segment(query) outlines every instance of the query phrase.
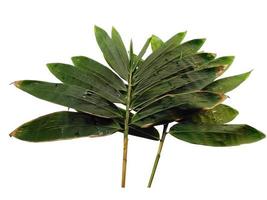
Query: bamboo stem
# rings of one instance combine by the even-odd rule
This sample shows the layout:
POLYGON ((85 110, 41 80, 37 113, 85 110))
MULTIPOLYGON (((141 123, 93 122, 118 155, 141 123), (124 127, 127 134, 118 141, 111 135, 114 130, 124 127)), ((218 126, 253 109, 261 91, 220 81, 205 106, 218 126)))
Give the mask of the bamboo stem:
POLYGON ((162 136, 160 140, 159 147, 158 145, 158 150, 154 163, 150 177, 148 184, 148 186, 146 187, 150 188, 152 184, 155 174, 157 168, 161 153, 165 139, 165 138, 167 134, 167 130, 168 124, 164 124, 164 126, 162 136))
POLYGON ((126 108, 125 121, 124 125, 125 129, 124 133, 123 148, 123 155, 122 172, 121 187, 124 188, 125 188, 126 180, 126 176, 127 160, 128 142, 129 123, 130 114, 130 110, 131 94, 132 84, 131 86, 132 78, 132 73, 130 72, 128 80, 128 84, 126 108))

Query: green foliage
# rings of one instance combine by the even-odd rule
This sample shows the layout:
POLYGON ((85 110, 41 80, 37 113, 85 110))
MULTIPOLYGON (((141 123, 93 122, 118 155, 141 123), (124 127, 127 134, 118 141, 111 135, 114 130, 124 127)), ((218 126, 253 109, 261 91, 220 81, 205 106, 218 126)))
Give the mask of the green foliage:
POLYGON ((177 124, 171 128, 169 133, 175 137, 179 139, 190 143, 211 146, 233 146, 255 142, 260 140, 264 138, 264 134, 252 127, 247 125, 219 124, 177 124))
POLYGON ((71 112, 63 111, 49 114, 38 118, 24 124, 11 133, 11 136, 15 136, 20 139, 33 142, 50 141, 57 140, 78 138, 81 137, 92 136, 92 137, 109 135, 122 129, 118 123, 111 119, 107 119, 98 117, 91 115, 86 114, 79 112, 71 112))
MULTIPOLYGON (((104 65, 90 58, 83 56, 76 56, 71 58, 73 64, 51 63, 46 65, 53 75, 59 79, 62 83, 54 83, 32 80, 15 81, 16 87, 38 98, 76 110, 76 112, 69 112, 65 111, 53 113, 35 119, 22 125, 13 131, 10 135, 22 140, 36 142, 70 139, 83 137, 111 135, 116 132, 124 132, 122 187, 125 187, 126 166, 128 141, 128 134, 152 140, 160 140, 159 156, 165 137, 168 133, 178 139, 191 143, 212 146, 231 146, 255 142, 264 138, 264 134, 248 125, 242 125, 226 124, 234 119, 239 114, 237 110, 221 103, 226 99, 226 93, 236 88, 249 76, 250 72, 217 80, 230 66, 234 61, 234 56, 225 56, 216 58, 216 54, 208 52, 199 51, 206 39, 195 39, 183 42, 186 32, 179 32, 165 42, 155 35, 148 38, 139 53, 134 52, 133 42, 131 40, 129 51, 127 51, 119 32, 113 27, 110 35, 100 27, 95 26, 95 36, 98 44, 108 65, 104 65), (154 126, 164 124, 164 131, 161 138, 154 126), (178 122, 168 132, 167 127, 169 122, 178 122), (143 59, 147 51, 150 45, 153 52, 143 59), (118 107, 118 103, 124 105, 124 109, 118 107)), ((159 158, 157 156, 149 184, 151 186, 159 158)))

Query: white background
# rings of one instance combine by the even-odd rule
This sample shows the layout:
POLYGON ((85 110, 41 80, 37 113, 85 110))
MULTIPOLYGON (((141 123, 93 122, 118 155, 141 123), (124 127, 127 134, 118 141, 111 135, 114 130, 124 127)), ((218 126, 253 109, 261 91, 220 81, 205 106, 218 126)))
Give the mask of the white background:
POLYGON ((229 94, 230 98, 225 102, 239 110, 240 114, 232 123, 246 123, 252 125, 263 132, 267 133, 266 122, 266 83, 267 65, 266 61, 267 31, 266 25, 267 13, 264 1, 255 0, 251 1, 178 0, 150 1, 114 1, 109 0, 85 1, 80 0, 66 1, 48 0, 42 1, 32 0, 0 0, 0 62, 1 68, 0 89, 1 93, 0 148, 0 200, 31 199, 45 200, 50 199, 158 199, 254 199, 259 200, 267 198, 267 139, 254 144, 228 148, 216 148, 193 145, 183 142, 169 136, 167 137, 152 189, 147 189, 146 186, 158 144, 159 143, 130 136, 127 178, 127 189, 120 189, 122 150, 122 134, 118 133, 108 137, 98 138, 87 138, 38 144, 20 141, 14 138, 9 138, 8 133, 21 124, 36 117, 55 111, 66 110, 66 108, 37 99, 9 85, 13 81, 23 79, 33 79, 49 81, 57 81, 48 71, 45 64, 49 62, 61 62, 70 63, 70 56, 85 55, 105 63, 94 37, 93 28, 95 24, 109 30, 114 26, 118 29, 127 45, 133 38, 135 50, 139 51, 146 39, 152 34, 156 34, 165 40, 180 31, 189 31, 186 40, 199 37, 208 38, 203 50, 218 53, 218 56, 227 55, 236 55, 235 63, 224 75, 232 75, 255 69, 249 79, 237 89, 229 94))

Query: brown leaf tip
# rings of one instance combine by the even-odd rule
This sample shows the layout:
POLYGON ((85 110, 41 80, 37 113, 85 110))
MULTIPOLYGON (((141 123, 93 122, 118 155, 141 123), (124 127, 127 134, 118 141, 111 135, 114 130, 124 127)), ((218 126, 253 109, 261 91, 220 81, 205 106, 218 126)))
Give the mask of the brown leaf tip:
POLYGON ((11 84, 13 84, 18 88, 20 88, 22 81, 15 81, 11 84))
POLYGON ((228 66, 226 65, 221 65, 220 67, 219 65, 216 75, 217 77, 222 75, 224 73, 228 66))
POLYGON ((9 136, 11 137, 15 137, 17 132, 17 129, 16 129, 10 133, 9 136))

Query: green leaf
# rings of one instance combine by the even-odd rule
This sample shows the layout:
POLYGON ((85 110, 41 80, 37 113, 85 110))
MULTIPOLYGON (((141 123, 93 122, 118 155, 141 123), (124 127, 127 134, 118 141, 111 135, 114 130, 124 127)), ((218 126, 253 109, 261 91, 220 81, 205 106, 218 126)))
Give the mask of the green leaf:
POLYGON ((222 124, 227 123, 231 121, 238 115, 238 111, 228 105, 220 104, 213 108, 208 110, 202 109, 199 111, 192 114, 185 118, 182 122, 185 123, 204 124, 222 124))
POLYGON ((153 35, 151 39, 151 48, 153 52, 160 48, 164 43, 160 38, 154 35, 153 35))
POLYGON ((161 83, 162 81, 171 77, 178 76, 188 72, 201 69, 200 66, 204 64, 209 62, 214 59, 216 55, 212 53, 198 53, 190 55, 184 57, 179 60, 170 62, 164 66, 159 69, 152 72, 151 73, 147 78, 142 81, 140 81, 137 85, 135 89, 135 94, 141 92, 150 88, 157 83, 161 83))
POLYGON ((111 119, 107 119, 94 116, 78 112, 68 112, 57 112, 46 115, 33 120, 26 123, 22 125, 12 132, 10 135, 19 139, 27 141, 36 142, 51 141, 58 140, 71 139, 90 136, 90 137, 103 136, 109 135, 121 129, 118 123, 111 119))
POLYGON ((199 109, 200 108, 189 107, 187 106, 185 110, 182 106, 177 106, 177 107, 166 109, 165 110, 148 116, 144 118, 138 119, 134 119, 131 123, 137 126, 144 128, 146 128, 158 125, 162 125, 168 123, 174 122, 175 121, 179 121, 183 119, 189 115, 194 113, 198 111, 199 109))
POLYGON ((159 140, 159 134, 157 130, 153 127, 145 128, 141 128, 137 126, 133 125, 130 125, 129 128, 129 134, 131 135, 140 137, 153 140, 159 140))
POLYGON ((97 42, 107 62, 111 67, 115 71, 125 80, 129 79, 128 78, 128 67, 129 63, 125 63, 125 61, 121 56, 115 43, 114 42, 104 30, 99 27, 95 26, 95 34, 97 42))
POLYGON ((162 47, 158 49, 154 52, 148 56, 139 68, 134 77, 134 79, 137 83, 143 76, 143 72, 147 69, 152 67, 150 66, 154 66, 154 63, 163 59, 161 58, 170 51, 179 46, 179 45, 185 36, 186 34, 186 32, 182 32, 175 35, 170 39, 162 45, 162 47))
POLYGON ((135 56, 133 48, 133 42, 131 39, 130 44, 129 50, 130 60, 130 66, 132 69, 135 61, 135 56))
POLYGON ((67 84, 76 85, 95 92, 95 93, 112 102, 117 103, 124 103, 124 97, 120 92, 109 85, 109 84, 94 73, 90 71, 86 71, 86 72, 70 65, 58 63, 51 63, 47 65, 51 73, 55 75, 58 79, 67 84))
POLYGON ((203 88, 212 82, 217 76, 218 72, 220 72, 220 67, 216 67, 218 68, 212 68, 204 69, 187 73, 180 76, 175 76, 165 80, 139 94, 135 96, 135 98, 133 102, 133 108, 138 111, 141 108, 145 105, 159 97, 169 93, 170 94, 186 93, 184 91, 186 90, 190 92, 197 91, 203 88))
POLYGON ((56 83, 50 83, 41 81, 27 80, 21 81, 15 81, 15 86, 20 89, 38 98, 71 108, 90 114, 106 118, 112 118, 121 117, 121 114, 118 108, 112 103, 89 90, 77 86, 71 85, 67 85, 56 83))
POLYGON ((201 125, 195 124, 177 124, 171 128, 169 133, 175 137, 181 140, 194 144, 204 145, 211 146, 233 146, 250 143, 258 141, 264 138, 266 136, 256 129, 250 126, 241 124, 239 125, 232 125, 205 124, 201 125))
POLYGON ((101 64, 96 61, 84 56, 77 56, 71 58, 74 65, 78 68, 85 71, 86 72, 93 73, 101 79, 106 82, 112 87, 118 90, 126 91, 126 87, 122 80, 114 73, 107 67, 101 64))
POLYGON ((181 89, 185 87, 189 90, 189 87, 195 87, 192 89, 197 90, 199 90, 203 88, 209 84, 217 77, 219 71, 220 72, 221 71, 221 67, 216 67, 218 68, 212 68, 204 69, 196 71, 189 72, 179 76, 175 76, 168 79, 166 79, 160 82, 154 86, 142 92, 137 95, 135 95, 135 98, 133 102, 133 108, 135 109, 147 103, 148 102, 152 101, 156 98, 168 93, 174 94, 181 89), (199 83, 197 84, 191 84, 195 82, 199 83))
POLYGON ((211 84, 204 88, 204 90, 216 92, 221 93, 226 93, 234 89, 240 85, 243 82, 247 79, 251 72, 252 71, 238 75, 228 77, 217 80, 211 83, 211 84))
POLYGON ((155 124, 160 124, 169 120, 168 116, 171 112, 172 115, 175 114, 171 119, 172 121, 174 117, 177 120, 184 117, 184 111, 188 112, 191 110, 196 109, 207 108, 211 108, 217 105, 223 101, 226 97, 225 95, 208 92, 193 92, 195 93, 175 94, 169 94, 162 97, 156 100, 150 104, 138 111, 133 117, 131 123, 137 125, 141 127, 148 127, 155 124), (178 113, 174 113, 175 110, 178 113))
POLYGON ((143 60, 142 59, 148 48, 151 40, 151 36, 150 38, 148 38, 146 42, 137 56, 136 57, 133 53, 134 62, 133 69, 137 69, 135 68, 138 67, 140 63, 141 65, 143 62, 143 60))
POLYGON ((125 46, 119 33, 113 26, 112 28, 112 39, 115 45, 116 46, 122 60, 125 66, 129 66, 129 60, 127 52, 125 46))
MULTIPOLYGON (((168 65, 172 63, 173 64, 177 67, 177 64, 179 67, 179 61, 183 59, 184 57, 195 54, 201 48, 205 41, 205 39, 194 39, 196 40, 191 40, 184 43, 175 48, 171 51, 169 51, 161 56, 160 58, 150 64, 149 66, 142 70, 142 66, 145 65, 147 59, 142 63, 144 64, 139 66, 140 70, 137 71, 136 76, 138 76, 138 80, 137 84, 140 82, 148 81, 149 78, 158 73, 158 71, 164 69, 168 69, 168 65)), ((157 51, 153 52, 156 53, 157 51)))
POLYGON ((234 60, 234 56, 223 56, 204 64, 199 67, 202 68, 208 68, 213 67, 224 66, 225 70, 226 70, 230 67, 234 60))

